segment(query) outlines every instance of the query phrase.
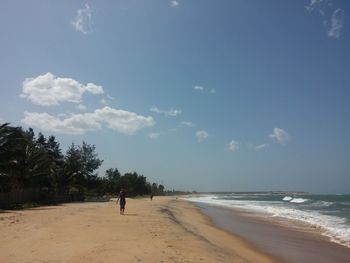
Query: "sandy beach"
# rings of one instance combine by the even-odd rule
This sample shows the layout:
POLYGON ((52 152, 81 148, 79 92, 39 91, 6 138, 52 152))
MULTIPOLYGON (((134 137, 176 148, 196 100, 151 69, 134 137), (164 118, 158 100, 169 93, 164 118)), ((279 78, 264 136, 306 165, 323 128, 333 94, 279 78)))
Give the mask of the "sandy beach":
POLYGON ((60 0, 0 0, 0 133, 0 263, 186 263, 350 263, 350 0, 259 1, 237 0, 155 0, 78 1, 60 0), (121 210, 126 201, 125 215, 121 210))
POLYGON ((277 257, 285 262, 292 263, 308 263, 312 262, 323 263, 346 263, 350 262, 350 248, 331 241, 329 237, 322 235, 319 229, 316 229, 310 225, 295 221, 258 214, 244 210, 216 206, 204 204, 198 204, 203 213, 211 217, 216 226, 241 237, 247 240, 260 250, 277 257))
POLYGON ((173 197, 156 197, 151 202, 148 198, 142 199, 127 199, 126 214, 121 216, 115 202, 91 203, 75 203, 42 207, 18 211, 0 211, 0 262, 10 263, 15 262, 53 262, 57 263, 62 262, 261 262, 281 262, 261 252, 240 238, 214 227, 212 221, 206 216, 193 204, 173 197))

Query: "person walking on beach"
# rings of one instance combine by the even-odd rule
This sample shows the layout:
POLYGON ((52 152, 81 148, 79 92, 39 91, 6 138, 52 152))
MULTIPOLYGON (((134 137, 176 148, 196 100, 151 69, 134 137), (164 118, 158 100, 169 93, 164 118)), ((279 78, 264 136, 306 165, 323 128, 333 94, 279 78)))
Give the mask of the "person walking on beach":
POLYGON ((126 202, 126 195, 124 190, 121 190, 119 196, 117 200, 117 204, 119 200, 120 208, 120 214, 123 215, 124 215, 125 208, 126 202))

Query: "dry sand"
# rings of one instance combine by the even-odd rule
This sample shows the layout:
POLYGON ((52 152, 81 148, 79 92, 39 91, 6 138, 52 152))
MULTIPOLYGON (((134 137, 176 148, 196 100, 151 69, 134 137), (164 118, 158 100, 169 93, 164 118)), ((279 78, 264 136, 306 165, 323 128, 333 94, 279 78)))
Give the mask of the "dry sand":
POLYGON ((0 212, 0 261, 5 263, 18 262, 22 263, 37 262, 57 263, 62 262, 202 262, 257 262, 261 263, 278 261, 258 251, 253 247, 241 239, 214 227, 209 218, 201 213, 193 204, 173 197, 155 197, 152 202, 148 199, 127 199, 126 214, 121 216, 115 202, 95 203, 77 203, 43 207, 20 211, 10 211, 0 212))

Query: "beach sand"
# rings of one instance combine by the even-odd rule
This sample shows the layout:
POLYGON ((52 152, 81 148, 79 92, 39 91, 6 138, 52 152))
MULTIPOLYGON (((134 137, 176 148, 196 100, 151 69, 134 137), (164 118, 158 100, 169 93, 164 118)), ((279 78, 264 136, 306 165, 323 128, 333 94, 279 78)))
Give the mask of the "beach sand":
POLYGON ((93 203, 74 203, 55 206, 48 206, 18 211, 6 211, 0 212, 0 262, 10 263, 15 262, 25 263, 36 262, 57 263, 62 262, 188 262, 256 262, 263 263, 280 261, 259 251, 242 239, 215 227, 209 218, 205 215, 192 203, 172 197, 155 197, 152 202, 148 198, 140 199, 127 199, 125 215, 119 215, 119 210, 115 202, 93 203))

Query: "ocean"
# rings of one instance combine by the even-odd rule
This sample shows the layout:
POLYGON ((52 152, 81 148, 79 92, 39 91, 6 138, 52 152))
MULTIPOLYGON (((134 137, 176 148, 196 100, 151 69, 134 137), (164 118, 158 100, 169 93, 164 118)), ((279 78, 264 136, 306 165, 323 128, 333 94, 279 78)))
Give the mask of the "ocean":
POLYGON ((326 195, 304 194, 258 193, 226 193, 224 194, 210 194, 186 198, 189 201, 246 210, 252 212, 261 214, 273 219, 275 217, 292 220, 298 220, 304 223, 307 223, 318 229, 322 234, 329 237, 331 241, 345 246, 350 247, 350 195, 326 195))

